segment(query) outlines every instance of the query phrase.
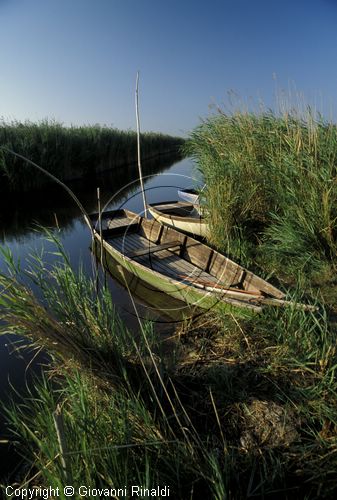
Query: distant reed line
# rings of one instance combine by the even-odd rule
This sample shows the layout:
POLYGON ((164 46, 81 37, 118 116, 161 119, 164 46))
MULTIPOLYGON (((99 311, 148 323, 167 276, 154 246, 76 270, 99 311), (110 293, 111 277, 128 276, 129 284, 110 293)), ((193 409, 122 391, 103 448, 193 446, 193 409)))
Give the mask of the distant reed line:
MULTIPOLYGON (((2 121, 0 125, 0 145, 26 157, 44 167, 52 174, 65 181, 87 177, 103 171, 112 169, 133 163, 137 161, 137 136, 135 131, 122 131, 117 129, 99 125, 66 127, 54 121, 42 121, 38 123, 26 122, 22 123, 14 121, 9 123, 2 121)), ((22 160, 0 150, 0 192, 15 191, 20 192, 43 187, 48 181, 44 176, 32 175, 31 169, 22 160)), ((141 134, 142 156, 144 160, 166 153, 178 152, 184 142, 182 138, 156 133, 149 132, 141 134)))

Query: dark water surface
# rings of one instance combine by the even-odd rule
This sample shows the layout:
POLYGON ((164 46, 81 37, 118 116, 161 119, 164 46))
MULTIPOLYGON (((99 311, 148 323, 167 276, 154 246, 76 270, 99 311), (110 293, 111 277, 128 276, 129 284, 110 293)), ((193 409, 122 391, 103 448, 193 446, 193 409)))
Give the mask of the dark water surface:
MULTIPOLYGON (((55 257, 50 253, 56 249, 37 229, 36 224, 54 228, 65 248, 75 269, 82 262, 85 272, 92 275, 94 264, 90 248, 91 239, 89 231, 78 208, 66 192, 57 187, 21 197, 14 195, 0 201, 0 245, 8 247, 16 258, 20 258, 22 268, 33 251, 44 249, 45 260, 50 263, 55 257)), ((143 205, 136 166, 130 166, 88 181, 73 183, 71 187, 89 214, 97 211, 97 202, 96 187, 100 187, 103 204, 110 200, 108 209, 127 208, 137 213, 142 213, 143 205)), ((38 354, 27 347, 19 352, 15 350, 16 342, 22 344, 22 340, 3 335, 0 339, 0 401, 4 403, 17 392, 25 393, 28 387, 34 385, 34 376, 41 371, 41 364, 47 358, 42 354, 38 354)), ((198 182, 198 175, 191 159, 185 159, 174 163, 168 158, 164 157, 143 167, 145 180, 146 196, 148 202, 177 200, 177 189, 190 186, 198 182)), ((116 281, 109 277, 109 285, 113 299, 122 318, 129 328, 137 329, 138 324, 128 292, 116 281)), ((140 299, 136 299, 138 311, 141 317, 154 316, 140 299)), ((3 460, 8 451, 1 441, 5 433, 4 424, 0 417, 0 452, 3 460)), ((154 314, 155 319, 163 319, 158 325, 165 324, 165 319, 158 314, 154 314)), ((0 272, 5 270, 4 262, 0 257, 0 272)))
MULTIPOLYGON (((24 268, 24 263, 34 251, 44 249, 44 260, 50 264, 55 258, 51 253, 55 250, 55 246, 46 240, 38 225, 52 228, 62 243, 74 268, 78 268, 80 261, 87 274, 92 275, 95 266, 90 249, 91 239, 89 230, 76 204, 62 188, 58 186, 54 191, 38 192, 29 197, 25 197, 18 200, 8 200, 0 206, 0 244, 10 249, 16 259, 20 259, 21 267, 24 268)), ((127 175, 123 172, 118 172, 117 177, 112 174, 108 174, 89 183, 73 184, 71 188, 89 214, 97 211, 97 186, 100 187, 102 206, 106 205, 106 210, 126 208, 143 216, 143 201, 139 184, 137 167, 133 166, 132 175, 127 175)), ((178 200, 177 189, 195 184, 197 179, 193 162, 189 158, 168 165, 166 159, 158 162, 144 178, 144 183, 147 201, 151 203, 174 200, 178 200)), ((125 322, 132 328, 134 315, 129 315, 129 294, 118 283, 111 279, 109 284, 114 301, 125 322)), ((0 272, 5 269, 4 261, 0 256, 0 272)), ((142 170, 149 172, 149 167, 142 170)))

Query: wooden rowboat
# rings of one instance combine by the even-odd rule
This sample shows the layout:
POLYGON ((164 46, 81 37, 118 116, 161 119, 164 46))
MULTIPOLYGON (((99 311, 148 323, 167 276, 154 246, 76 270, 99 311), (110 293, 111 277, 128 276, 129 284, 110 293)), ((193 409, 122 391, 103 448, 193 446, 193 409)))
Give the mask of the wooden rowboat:
POLYGON ((280 305, 284 302, 284 293, 277 288, 208 246, 170 227, 163 226, 155 220, 149 220, 127 210, 104 212, 101 221, 101 236, 98 230, 97 215, 91 216, 94 229, 95 253, 101 258, 105 267, 118 266, 125 269, 128 275, 135 275, 154 290, 160 291, 186 304, 204 309, 219 308, 229 310, 238 307, 242 313, 249 311, 259 312, 264 307, 271 304, 280 305))
POLYGON ((195 236, 206 237, 208 233, 208 225, 205 219, 198 211, 193 204, 178 201, 150 204, 147 206, 148 210, 154 219, 161 223, 193 235, 195 236))

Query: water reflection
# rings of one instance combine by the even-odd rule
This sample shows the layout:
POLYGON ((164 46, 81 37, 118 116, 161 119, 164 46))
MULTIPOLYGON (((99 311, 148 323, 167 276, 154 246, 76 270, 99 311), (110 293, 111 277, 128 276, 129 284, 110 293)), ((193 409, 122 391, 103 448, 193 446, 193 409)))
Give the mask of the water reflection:
MULTIPOLYGON (((89 250, 91 243, 90 233, 77 207, 67 193, 58 186, 52 190, 33 193, 28 196, 2 198, 0 205, 0 227, 1 241, 13 252, 14 258, 20 259, 22 268, 35 248, 40 253, 44 248, 44 259, 50 263, 55 260, 54 247, 34 228, 34 224, 58 228, 57 233, 69 256, 76 270, 80 261, 86 272, 92 274, 94 264, 89 250)), ((103 204, 112 198, 109 208, 127 208, 138 213, 142 211, 143 207, 137 176, 137 166, 133 165, 116 172, 111 172, 96 177, 89 182, 80 182, 72 183, 71 187, 89 213, 97 210, 96 185, 100 185, 103 204)), ((159 161, 146 162, 143 166, 147 201, 152 203, 177 199, 177 189, 189 186, 194 183, 194 164, 189 158, 174 163, 172 157, 162 156, 159 161)), ((130 328, 137 328, 137 322, 134 317, 134 310, 128 293, 117 281, 109 280, 109 284, 114 301, 123 319, 130 328)), ((143 316, 158 317, 158 311, 148 309, 144 300, 137 300, 143 316)), ((0 259, 0 271, 4 270, 4 263, 0 259)), ((5 355, 0 355, 0 363, 5 355)))
MULTIPOLYGON (((0 242, 11 250, 15 259, 20 259, 22 269, 33 251, 41 252, 44 248, 44 258, 48 264, 55 260, 53 243, 47 241, 41 232, 36 231, 36 224, 54 227, 76 270, 80 261, 88 275, 92 274, 94 263, 90 250, 91 240, 90 233, 77 207, 66 192, 58 186, 54 188, 20 196, 16 195, 4 197, 0 200, 0 242)), ((74 182, 69 185, 78 197, 88 213, 95 212, 97 208, 96 187, 100 186, 103 205, 112 197, 109 208, 125 207, 136 212, 142 212, 142 199, 139 189, 137 166, 133 165, 116 171, 103 174, 84 182, 74 182)), ((26 395, 25 388, 34 386, 34 375, 41 372, 46 357, 27 348, 17 353, 12 347, 13 338, 2 336, 0 340, 0 401, 5 402, 9 395, 13 396, 16 392, 26 395)), ((176 157, 163 156, 158 160, 144 163, 143 168, 147 200, 154 203, 165 200, 173 200, 177 198, 177 189, 193 185, 193 162, 188 159, 177 161, 176 157)), ((109 278, 108 283, 115 304, 122 318, 129 328, 136 331, 139 325, 128 291, 115 280, 109 278)), ((150 308, 143 298, 137 297, 137 311, 141 317, 159 320, 161 333, 170 325, 170 317, 166 322, 161 321, 161 315, 155 307, 150 308)), ((2 443, 0 447, 0 456, 6 457, 5 462, 9 464, 8 448, 2 443)), ((0 441, 6 437, 4 422, 0 417, 0 441)), ((4 262, 0 259, 0 272, 5 270, 4 262)), ((2 473, 6 473, 6 467, 0 463, 2 473)), ((142 289, 140 284, 138 290, 142 295, 142 289)))
MULTIPOLYGON (((68 193, 59 185, 46 189, 28 193, 3 195, 0 200, 0 243, 9 242, 15 240, 24 242, 27 234, 32 232, 32 225, 36 222, 45 226, 58 226, 64 230, 74 230, 74 223, 80 215, 80 210, 68 193)), ((88 179, 75 181, 67 184, 81 202, 88 213, 97 211, 97 194, 96 187, 100 187, 103 206, 114 194, 113 204, 117 205, 133 195, 139 189, 137 165, 132 164, 112 171, 104 172, 88 179)), ((177 163, 177 155, 163 155, 159 159, 146 161, 143 165, 143 173, 144 177, 152 176, 168 170, 177 163)))

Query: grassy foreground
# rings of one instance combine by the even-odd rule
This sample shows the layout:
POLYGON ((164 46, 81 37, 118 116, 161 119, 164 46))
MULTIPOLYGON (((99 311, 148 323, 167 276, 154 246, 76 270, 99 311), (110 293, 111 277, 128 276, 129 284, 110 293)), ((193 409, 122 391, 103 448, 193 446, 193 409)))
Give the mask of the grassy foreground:
MULTIPOLYGON (((40 165, 61 180, 67 181, 92 175, 99 172, 124 166, 137 161, 136 131, 124 131, 99 125, 89 126, 66 127, 59 123, 51 121, 43 121, 38 123, 26 122, 14 122, 8 123, 0 122, 0 145, 5 149, 0 149, 0 192, 15 191, 26 191, 43 187, 49 179, 42 175, 31 175, 31 169, 24 161, 8 153, 8 149, 23 156, 40 165)), ((184 142, 182 138, 156 133, 148 133, 141 134, 142 159, 149 159, 164 153, 175 153, 184 142)))
MULTIPOLYGON (((110 294, 103 287, 97 295, 95 281, 73 271, 61 246, 55 241, 59 262, 46 268, 40 256, 34 256, 27 271, 19 270, 9 252, 3 252, 8 264, 8 271, 0 276, 0 311, 2 319, 1 332, 24 335, 49 351, 54 359, 50 371, 37 384, 36 393, 7 410, 15 445, 26 465, 13 486, 59 488, 71 483, 76 489, 85 484, 95 493, 87 493, 85 498, 104 498, 103 489, 112 497, 123 498, 123 488, 130 492, 132 484, 151 489, 159 488, 154 496, 143 495, 139 498, 165 498, 165 487, 169 488, 170 498, 213 498, 218 500, 251 498, 333 498, 337 490, 336 474, 337 462, 337 396, 335 331, 324 309, 314 313, 291 308, 268 310, 250 320, 239 321, 233 316, 203 316, 196 322, 185 324, 169 338, 156 336, 151 324, 142 324, 139 333, 128 331, 118 318, 110 294), (63 428, 61 441, 54 418, 55 412, 60 415, 63 428), (31 280, 38 289, 38 301, 26 281, 31 280)), ((8 479, 4 487, 13 484, 8 479)))

